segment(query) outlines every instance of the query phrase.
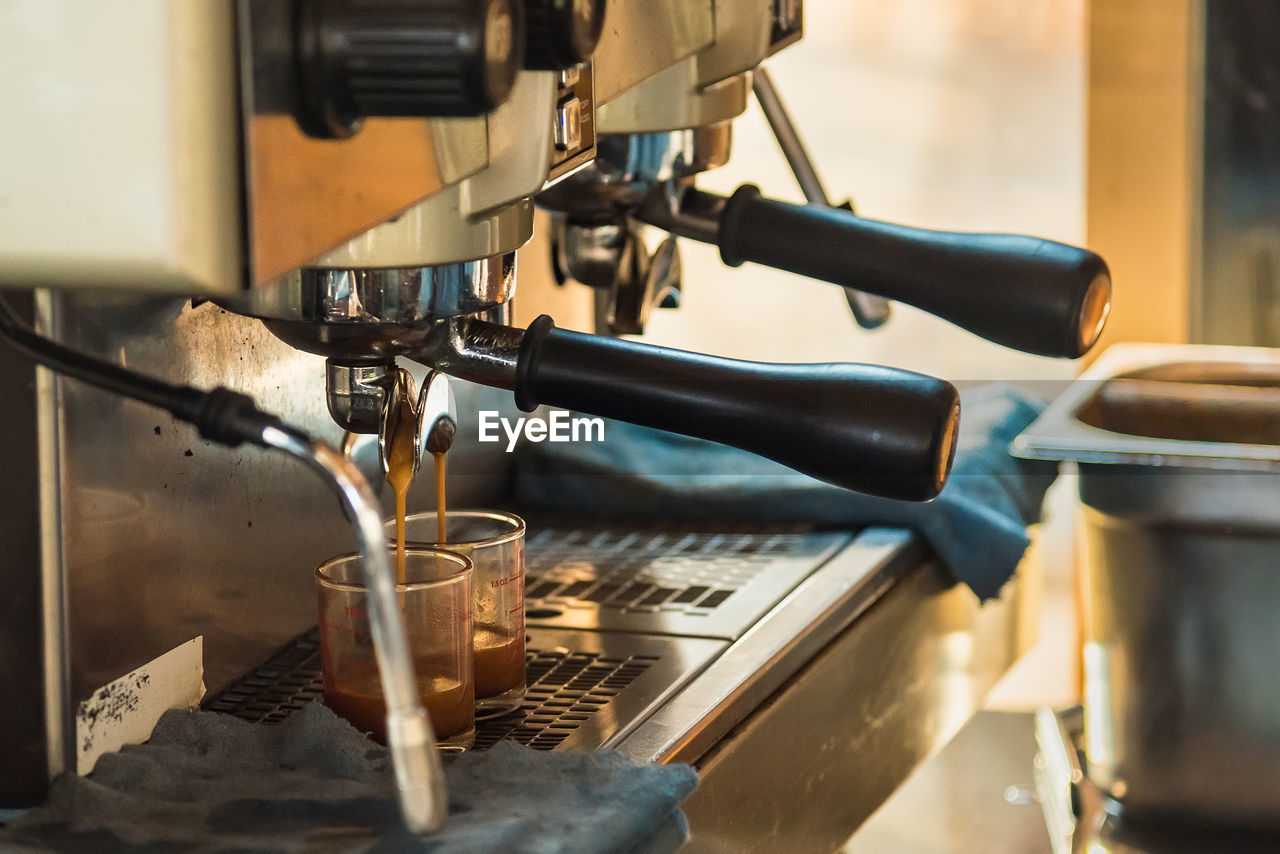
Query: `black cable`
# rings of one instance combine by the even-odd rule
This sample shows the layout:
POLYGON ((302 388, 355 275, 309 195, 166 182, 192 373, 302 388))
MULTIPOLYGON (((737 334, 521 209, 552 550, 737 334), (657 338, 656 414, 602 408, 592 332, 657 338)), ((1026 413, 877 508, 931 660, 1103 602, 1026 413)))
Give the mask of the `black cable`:
POLYGON ((174 417, 195 425, 203 438, 233 447, 245 441, 263 445, 262 432, 267 426, 283 427, 279 419, 258 409, 252 398, 221 386, 207 392, 188 386, 171 384, 78 352, 39 334, 17 318, 0 295, 0 335, 18 350, 40 364, 54 371, 94 386, 170 412, 174 417))
POLYGON ((196 389, 178 386, 133 372, 110 363, 82 354, 38 334, 14 315, 4 298, 0 296, 0 332, 21 352, 49 369, 114 393, 120 394, 178 414, 174 409, 185 409, 192 397, 201 394, 196 389))

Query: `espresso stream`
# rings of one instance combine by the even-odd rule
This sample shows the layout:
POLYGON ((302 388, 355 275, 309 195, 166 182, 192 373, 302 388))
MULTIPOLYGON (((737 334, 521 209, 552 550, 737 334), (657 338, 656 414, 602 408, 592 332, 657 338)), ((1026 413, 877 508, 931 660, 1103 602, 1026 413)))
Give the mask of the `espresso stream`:
MULTIPOLYGON (((511 638, 497 626, 479 623, 475 628, 474 666, 475 696, 481 698, 499 695, 522 683, 524 678, 524 650, 523 637, 511 638)), ((398 583, 405 584, 405 560, 407 496, 414 479, 416 417, 407 398, 401 403, 396 426, 387 451, 387 481, 395 493, 396 566, 398 583)), ((442 546, 448 542, 446 475, 447 464, 445 452, 433 453, 437 503, 437 543, 442 546)), ((439 700, 435 704, 427 703, 429 709, 439 706, 439 700)))
POLYGON ((447 541, 446 478, 446 454, 442 452, 433 453, 436 481, 437 509, 437 542, 443 546, 447 541))
MULTIPOLYGON (((402 585, 406 582, 405 523, 407 512, 407 496, 414 479, 414 470, 416 458, 416 419, 411 405, 406 397, 400 404, 396 419, 396 426, 387 450, 387 481, 394 491, 396 507, 396 558, 397 582, 402 585)), ((441 465, 437 462, 438 472, 441 465)), ((441 480, 438 474, 437 483, 441 480)))

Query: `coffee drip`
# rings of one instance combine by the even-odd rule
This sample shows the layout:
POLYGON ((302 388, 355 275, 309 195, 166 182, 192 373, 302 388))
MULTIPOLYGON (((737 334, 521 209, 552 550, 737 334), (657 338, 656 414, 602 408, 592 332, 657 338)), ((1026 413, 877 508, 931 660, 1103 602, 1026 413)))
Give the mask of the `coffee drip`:
POLYGON ((395 518, 397 583, 403 585, 405 581, 405 521, 407 513, 407 494, 414 480, 417 458, 417 420, 412 398, 406 394, 393 403, 396 409, 392 416, 395 425, 389 441, 386 456, 386 478, 395 495, 395 518))

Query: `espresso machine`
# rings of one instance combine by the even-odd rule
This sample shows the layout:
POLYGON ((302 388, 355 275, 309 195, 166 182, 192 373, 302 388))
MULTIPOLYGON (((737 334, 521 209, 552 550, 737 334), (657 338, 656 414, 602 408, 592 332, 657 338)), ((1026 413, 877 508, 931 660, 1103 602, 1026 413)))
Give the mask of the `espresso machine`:
MULTIPOLYGON (((1105 263, 1093 252, 1027 236, 943 233, 870 220, 829 204, 761 63, 803 35, 800 0, 195 0, 188 2, 49 0, 0 10, 0 37, 11 120, 0 165, 0 283, 10 310, 42 337, 124 369, 199 388, 226 387, 305 434, 339 445, 343 437, 386 436, 388 415, 411 390, 400 366, 415 363, 463 382, 510 392, 521 411, 552 405, 735 445, 837 485, 904 501, 928 501, 943 488, 952 461, 960 406, 947 381, 877 365, 768 365, 671 350, 613 336, 640 333, 652 308, 679 304, 679 238, 717 245, 725 264, 762 263, 842 287, 863 326, 883 324, 890 299, 914 305, 1006 346, 1073 359, 1093 346, 1105 321, 1111 285, 1105 263), (746 185, 727 198, 697 189, 696 178, 731 156, 731 126, 754 92, 764 105, 811 204, 789 205, 746 185), (523 329, 510 324, 519 267, 542 266, 593 299, 596 335, 562 328, 545 314, 523 329), (549 212, 551 258, 527 255, 537 207, 549 212), (654 228, 670 235, 649 251, 654 228)), ((327 492, 286 458, 228 441, 190 412, 162 412, 61 376, 1 349, 5 490, 0 571, 12 599, 0 661, 7 696, 0 706, 0 799, 13 806, 40 800, 50 776, 77 766, 77 718, 96 689, 197 635, 204 637, 203 683, 224 708, 244 712, 242 677, 314 622, 308 570, 352 544, 351 529, 327 492)), ((611 729, 594 722, 548 747, 623 746, 635 759, 695 761, 844 631, 906 570, 929 560, 908 533, 731 535, 722 531, 657 538, 678 553, 737 555, 773 592, 695 601, 621 658, 614 647, 647 631, 634 607, 615 625, 595 612, 531 616, 531 680, 543 649, 581 649, 601 660, 657 663, 635 680, 646 692, 611 729), (787 666, 736 682, 729 696, 714 696, 697 676, 743 666, 741 656, 787 666), (731 716, 680 718, 681 708, 735 709, 731 716)), ((572 583, 558 575, 588 547, 619 553, 635 546, 634 536, 551 532, 530 541, 530 602, 555 605, 572 583)), ((952 609, 950 586, 924 575, 900 587, 952 609)), ((889 772, 903 777, 928 747, 923 740, 889 772)), ((475 454, 462 416, 455 450, 475 454)), ((887 643, 888 622, 867 631, 887 643)), ((975 602, 960 609, 982 623, 975 602)))

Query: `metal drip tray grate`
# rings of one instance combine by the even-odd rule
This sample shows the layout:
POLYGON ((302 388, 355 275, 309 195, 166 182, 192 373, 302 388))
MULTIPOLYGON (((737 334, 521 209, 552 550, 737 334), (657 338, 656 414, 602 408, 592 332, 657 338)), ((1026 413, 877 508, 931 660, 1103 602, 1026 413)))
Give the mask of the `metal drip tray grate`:
POLYGON ((531 650, 527 651, 527 690, 526 701, 519 712, 478 723, 475 747, 484 749, 506 738, 538 749, 553 749, 606 707, 660 659, 655 656, 643 655, 615 658, 585 651, 531 650))
POLYGON ((252 722, 277 723, 309 702, 322 700, 323 688, 319 656, 318 629, 314 628, 296 638, 271 658, 204 703, 206 709, 230 714, 252 722))
MULTIPOLYGON (((507 739, 540 749, 591 749, 617 742, 805 579, 852 539, 852 534, 651 531, 545 528, 527 541, 527 603, 530 628, 527 637, 528 695, 520 711, 477 723, 476 747, 482 748, 507 739)), ((207 702, 205 707, 257 722, 275 722, 323 696, 317 639, 314 629, 207 702)))
POLYGON ((692 533, 661 531, 544 529, 527 542, 526 597, 530 624, 537 625, 737 639, 807 576, 850 540, 852 534, 774 533, 692 533))
MULTIPOLYGON (((613 742, 637 724, 724 648, 725 643, 700 639, 639 637, 628 635, 599 636, 581 632, 564 632, 533 629, 529 633, 526 653, 528 694, 521 709, 505 716, 477 722, 476 750, 510 739, 535 749, 548 750, 563 746, 586 751, 613 742)), ((276 723, 309 702, 323 699, 317 634, 314 628, 205 703, 205 708, 256 722, 276 723)))

